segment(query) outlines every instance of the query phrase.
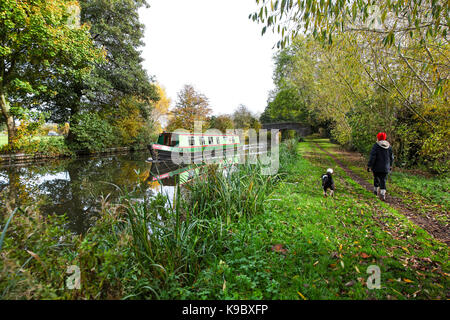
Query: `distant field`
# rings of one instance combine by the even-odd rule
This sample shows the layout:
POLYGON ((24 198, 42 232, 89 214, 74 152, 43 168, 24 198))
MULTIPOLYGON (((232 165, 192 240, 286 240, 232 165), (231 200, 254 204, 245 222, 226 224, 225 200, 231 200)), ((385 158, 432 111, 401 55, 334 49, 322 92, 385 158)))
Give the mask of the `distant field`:
POLYGON ((5 135, 0 135, 0 146, 1 146, 5 144, 7 144, 7 136, 5 135))
MULTIPOLYGON (((8 138, 7 140, 7 135, 0 134, 0 146, 7 144, 8 138)), ((33 139, 47 139, 51 138, 51 136, 37 136, 33 139)), ((63 139, 63 136, 54 136, 54 137, 59 139, 63 139)))

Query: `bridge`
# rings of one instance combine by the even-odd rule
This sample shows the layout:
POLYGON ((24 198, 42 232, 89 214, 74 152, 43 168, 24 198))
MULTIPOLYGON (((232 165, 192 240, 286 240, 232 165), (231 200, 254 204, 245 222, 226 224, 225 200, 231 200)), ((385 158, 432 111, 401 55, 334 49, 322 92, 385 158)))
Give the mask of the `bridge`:
POLYGON ((289 130, 294 130, 297 132, 298 136, 302 136, 303 137, 308 135, 311 134, 311 128, 301 123, 295 122, 280 122, 278 123, 266 123, 262 124, 262 128, 267 130, 276 129, 280 130, 281 132, 289 130))

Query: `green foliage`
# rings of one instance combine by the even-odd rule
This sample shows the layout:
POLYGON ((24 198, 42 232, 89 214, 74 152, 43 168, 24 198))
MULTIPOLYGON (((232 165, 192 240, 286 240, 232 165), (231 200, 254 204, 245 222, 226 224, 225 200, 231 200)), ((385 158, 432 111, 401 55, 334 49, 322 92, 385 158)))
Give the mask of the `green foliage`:
POLYGON ((75 151, 84 151, 93 152, 100 151, 106 148, 113 146, 116 142, 114 134, 114 128, 105 120, 95 113, 82 113, 76 115, 72 120, 71 130, 73 137, 69 147, 75 151))
POLYGON ((296 140, 298 139, 298 135, 296 130, 286 130, 282 132, 282 139, 296 140))
POLYGON ((234 124, 235 129, 241 129, 245 130, 252 129, 258 130, 261 128, 261 124, 254 114, 244 105, 240 104, 238 107, 234 112, 232 116, 234 124))
POLYGON ((120 98, 120 102, 104 108, 101 113, 101 117, 108 121, 108 123, 114 128, 115 144, 122 146, 141 146, 150 143, 152 138, 154 135, 154 124, 151 119, 151 108, 147 101, 142 100, 135 96, 126 96, 120 98))
MULTIPOLYGON (((346 148, 356 150, 367 155, 376 139, 376 134, 381 131, 386 132, 395 154, 395 165, 404 167, 421 166, 425 165, 431 172, 445 172, 449 170, 448 155, 447 151, 450 144, 449 121, 445 115, 448 111, 448 91, 444 90, 440 95, 433 94, 438 85, 433 83, 433 79, 445 73, 445 61, 435 52, 431 52, 435 66, 428 73, 419 75, 417 70, 424 70, 429 68, 425 62, 429 55, 411 43, 400 49, 386 49, 377 45, 372 34, 362 36, 358 34, 347 33, 336 37, 337 43, 325 46, 311 38, 296 38, 291 45, 278 53, 275 59, 274 77, 276 86, 262 117, 263 121, 270 122, 292 120, 304 120, 314 128, 346 148), (364 40, 367 45, 362 50, 359 43, 364 40)), ((445 89, 448 84, 441 84, 445 89)))
POLYGON ((40 154, 47 156, 74 156, 73 152, 67 145, 62 137, 51 137, 47 138, 41 138, 38 143, 35 153, 40 154))
POLYGON ((268 117, 265 121, 270 123, 271 122, 305 122, 308 118, 308 112, 305 103, 300 95, 298 91, 295 87, 287 87, 285 88, 280 88, 275 97, 269 102, 265 112, 267 113, 268 117))
POLYGON ((64 75, 47 79, 48 92, 39 96, 37 100, 46 101, 38 106, 41 110, 51 111, 51 120, 57 123, 67 122, 77 112, 101 112, 105 109, 118 107, 123 97, 132 96, 149 103, 159 99, 157 89, 143 67, 140 47, 143 46, 144 26, 139 20, 138 9, 147 6, 146 1, 140 0, 123 1, 119 0, 79 0, 81 9, 80 16, 81 23, 90 25, 89 33, 95 47, 104 51, 106 59, 93 65, 91 73, 82 75, 74 74, 69 65, 64 75))
POLYGON ((210 128, 213 129, 217 129, 221 131, 219 132, 226 133, 228 129, 233 129, 234 125, 232 117, 228 115, 220 115, 218 116, 212 116, 210 119, 210 128))
MULTIPOLYGON (((35 206, 24 209, 25 214, 16 213, 5 234, 2 250, 0 297, 6 299, 263 299, 321 299, 422 299, 445 298, 448 281, 445 272, 448 268, 448 246, 438 242, 393 209, 378 200, 346 176, 331 159, 313 147, 314 142, 308 141, 299 145, 293 140, 291 146, 283 144, 280 149, 289 161, 282 163, 283 179, 260 176, 258 166, 247 167, 225 176, 211 167, 208 175, 209 185, 200 180, 189 186, 191 194, 178 194, 175 203, 168 203, 163 195, 139 202, 126 195, 116 205, 103 201, 97 221, 85 235, 73 235, 65 227, 66 217, 41 216, 35 206), (335 168, 336 194, 335 199, 324 199, 320 189, 319 176, 327 166, 335 168), (382 274, 382 290, 367 290, 365 282, 367 278, 366 269, 369 264, 379 264, 382 274), (81 290, 69 290, 66 285, 67 266, 79 265, 81 273, 81 290), (210 196, 210 202, 205 200, 204 193, 210 196)), ((2 227, 9 217, 0 216, 2 227)), ((426 189, 413 183, 411 188, 426 189)), ((432 190, 441 187, 437 181, 432 190)))
POLYGON ((9 143, 13 142, 15 132, 13 107, 33 104, 22 102, 32 100, 38 95, 45 92, 49 92, 47 81, 66 74, 68 69, 72 71, 71 76, 82 76, 90 71, 90 63, 102 61, 102 50, 94 47, 89 34, 89 29, 87 25, 79 25, 76 21, 73 10, 79 8, 77 2, 67 0, 57 1, 53 0, 45 1, 17 1, 7 0, 0 3, 1 20, 0 29, 2 36, 0 40, 0 74, 2 75, 0 87, 0 107, 2 115, 7 122, 9 139, 9 143))
POLYGON ((276 178, 276 176, 261 175, 261 165, 242 164, 237 168, 227 169, 225 173, 213 166, 209 167, 205 178, 191 185, 187 185, 186 188, 189 192, 187 206, 193 209, 189 214, 195 215, 206 214, 210 217, 220 217, 221 220, 228 223, 242 217, 249 218, 260 213, 263 209, 264 198, 270 194, 270 186, 276 178))
POLYGON ((281 37, 277 44, 278 48, 286 46, 303 30, 317 38, 332 44, 334 35, 350 30, 365 31, 373 31, 382 34, 380 41, 386 46, 392 46, 396 38, 404 36, 419 42, 423 39, 423 34, 431 38, 446 38, 448 31, 448 26, 445 21, 448 21, 449 13, 449 6, 447 1, 429 1, 425 3, 421 0, 393 1, 388 0, 374 1, 361 1, 343 0, 339 1, 307 0, 290 1, 286 0, 255 0, 259 7, 257 11, 249 15, 249 19, 263 23, 262 32, 263 36, 268 29, 279 33, 281 37))

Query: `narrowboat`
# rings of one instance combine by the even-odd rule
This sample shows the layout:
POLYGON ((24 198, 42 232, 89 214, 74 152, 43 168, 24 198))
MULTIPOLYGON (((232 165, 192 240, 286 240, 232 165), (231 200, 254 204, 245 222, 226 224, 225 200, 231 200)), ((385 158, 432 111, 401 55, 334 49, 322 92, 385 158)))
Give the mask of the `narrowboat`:
POLYGON ((226 149, 239 147, 241 145, 239 135, 235 134, 224 134, 220 135, 208 134, 176 133, 164 132, 160 134, 156 143, 147 145, 153 160, 154 161, 171 161, 177 156, 184 159, 184 162, 197 163, 202 162, 207 159, 213 159, 217 157, 223 158, 226 149))

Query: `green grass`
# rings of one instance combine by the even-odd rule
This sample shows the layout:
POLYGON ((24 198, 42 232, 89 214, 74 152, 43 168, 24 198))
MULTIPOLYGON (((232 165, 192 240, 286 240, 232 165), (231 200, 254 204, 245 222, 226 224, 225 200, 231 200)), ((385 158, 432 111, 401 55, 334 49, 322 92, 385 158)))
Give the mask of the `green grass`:
MULTIPOLYGON (((437 220, 444 225, 450 223, 448 213, 450 210, 450 175, 444 174, 434 176, 417 174, 412 171, 404 169, 399 169, 394 166, 393 172, 389 175, 387 183, 387 188, 389 192, 398 197, 402 198, 404 202, 414 208, 419 212, 425 214, 431 212, 437 220)), ((355 153, 350 157, 341 151, 338 145, 330 143, 327 139, 319 139, 314 141, 319 144, 322 148, 329 152, 346 165, 346 166, 368 182, 373 184, 373 174, 366 171, 367 161, 355 153)))
POLYGON ((445 298, 448 283, 448 247, 434 240, 425 231, 410 223, 406 218, 384 203, 374 199, 372 195, 346 176, 343 171, 335 166, 337 191, 335 199, 323 198, 320 186, 320 175, 329 166, 333 166, 333 160, 314 147, 310 142, 300 144, 300 155, 310 155, 308 160, 301 156, 289 165, 289 176, 277 185, 271 198, 266 201, 265 212, 244 223, 240 223, 232 228, 234 236, 226 245, 227 251, 202 272, 195 286, 196 293, 189 298, 250 299, 363 299, 375 298, 380 299, 445 298), (364 283, 368 277, 366 270, 369 265, 378 265, 381 270, 381 290, 368 290, 364 283), (280 244, 281 252, 273 251, 272 246, 280 244))
POLYGON ((347 176, 330 157, 316 147, 311 140, 298 145, 290 144, 281 148, 280 172, 275 178, 261 175, 258 166, 245 166, 233 174, 225 177, 211 173, 191 186, 188 194, 177 196, 174 206, 166 206, 163 198, 136 202, 126 196, 120 204, 104 203, 101 215, 95 226, 83 237, 71 236, 61 228, 65 221, 45 221, 32 212, 14 217, 5 238, 2 253, 5 262, 1 274, 9 283, 0 282, 0 296, 4 299, 22 297, 40 299, 44 298, 99 299, 109 298, 170 299, 446 299, 449 285, 449 249, 388 205, 376 198, 347 176), (335 168, 336 198, 323 198, 319 177, 330 165, 335 168), (82 277, 82 290, 66 290, 64 284, 66 266, 73 264, 80 265, 82 277), (371 264, 381 269, 381 289, 369 290, 365 283, 370 275, 365 272, 371 264))

